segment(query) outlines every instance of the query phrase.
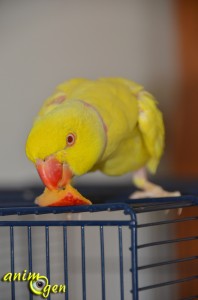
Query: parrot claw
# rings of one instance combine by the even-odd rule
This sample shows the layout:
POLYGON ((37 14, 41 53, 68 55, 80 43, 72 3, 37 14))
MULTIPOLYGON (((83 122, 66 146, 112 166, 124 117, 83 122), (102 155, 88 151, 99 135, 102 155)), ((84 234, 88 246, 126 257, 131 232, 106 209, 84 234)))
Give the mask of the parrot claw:
MULTIPOLYGON (((152 198, 156 198, 175 197, 180 197, 181 193, 178 191, 170 192, 165 190, 160 186, 150 182, 147 178, 147 174, 145 168, 143 168, 136 171, 133 175, 132 180, 136 187, 142 190, 136 191, 129 196, 129 199, 135 199, 152 198)), ((178 215, 181 215, 182 211, 182 208, 178 208, 178 215)), ((168 208, 165 212, 167 215, 169 212, 168 208)))
POLYGON ((169 192, 164 190, 160 187, 157 186, 153 188, 153 189, 141 191, 137 191, 133 193, 129 196, 130 199, 134 199, 149 198, 154 198, 171 197, 177 197, 181 196, 181 193, 178 191, 173 192, 169 192))

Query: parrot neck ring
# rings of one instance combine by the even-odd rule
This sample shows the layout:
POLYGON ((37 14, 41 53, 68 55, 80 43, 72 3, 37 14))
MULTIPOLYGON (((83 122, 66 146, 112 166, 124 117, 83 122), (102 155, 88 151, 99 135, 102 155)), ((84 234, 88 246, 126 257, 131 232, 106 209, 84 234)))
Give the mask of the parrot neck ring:
POLYGON ((69 167, 66 163, 61 163, 52 155, 45 159, 46 160, 37 159, 36 163, 36 167, 39 175, 41 179, 44 184, 49 190, 62 189, 68 184, 73 176, 73 174, 69 167))
POLYGON ((103 127, 105 138, 105 140, 103 150, 101 154, 101 158, 106 148, 107 144, 107 130, 108 132, 107 126, 104 121, 101 115, 98 110, 97 110, 95 106, 91 105, 91 104, 86 102, 83 100, 78 100, 81 102, 86 106, 93 110, 97 115, 103 127))

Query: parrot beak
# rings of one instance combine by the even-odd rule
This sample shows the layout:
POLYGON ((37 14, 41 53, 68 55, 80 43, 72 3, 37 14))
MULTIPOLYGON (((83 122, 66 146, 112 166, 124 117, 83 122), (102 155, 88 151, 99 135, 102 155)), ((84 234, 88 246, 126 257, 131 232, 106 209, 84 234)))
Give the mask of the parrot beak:
POLYGON ((49 190, 60 189, 66 186, 70 181, 73 175, 67 164, 63 163, 61 163, 52 155, 53 156, 49 156, 46 160, 37 159, 36 162, 36 167, 38 172, 41 179, 44 184, 49 190))

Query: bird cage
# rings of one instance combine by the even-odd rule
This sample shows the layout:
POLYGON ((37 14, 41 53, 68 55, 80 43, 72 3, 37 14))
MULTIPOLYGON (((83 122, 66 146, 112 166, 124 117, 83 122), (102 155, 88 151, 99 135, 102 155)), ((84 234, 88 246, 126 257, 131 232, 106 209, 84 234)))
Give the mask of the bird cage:
POLYGON ((198 221, 198 214, 195 208, 198 203, 198 198, 191 196, 184 196, 176 198, 146 199, 137 201, 133 200, 121 199, 115 203, 94 204, 90 206, 62 207, 36 207, 32 202, 23 200, 20 193, 16 196, 3 194, 1 198, 0 219, 0 295, 2 300, 41 299, 93 300, 127 300, 190 299, 198 299, 198 293, 196 289, 191 288, 189 294, 182 298, 180 296, 181 285, 187 292, 187 286, 198 279, 198 268, 192 269, 197 263, 198 253, 192 253, 181 256, 180 248, 189 243, 197 243, 198 233, 198 227, 194 225, 196 233, 192 235, 190 231, 186 230, 183 236, 178 229, 180 225, 184 224, 186 228, 198 221), (177 214, 178 208, 183 208, 183 212, 187 211, 194 206, 193 212, 184 217, 177 214), (180 272, 183 264, 188 272, 187 276, 180 272))

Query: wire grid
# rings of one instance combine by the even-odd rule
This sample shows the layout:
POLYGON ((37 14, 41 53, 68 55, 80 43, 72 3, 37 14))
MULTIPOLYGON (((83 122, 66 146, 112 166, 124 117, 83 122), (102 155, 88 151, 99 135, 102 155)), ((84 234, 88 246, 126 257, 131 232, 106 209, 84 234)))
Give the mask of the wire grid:
MULTIPOLYGON (((81 271, 78 278, 77 286, 80 290, 80 297, 77 299, 87 300, 91 299, 88 294, 89 286, 87 283, 87 272, 86 267, 89 260, 89 255, 87 255, 87 232, 88 228, 97 228, 99 236, 99 254, 100 267, 97 272, 100 273, 100 283, 98 280, 98 287, 101 291, 100 296, 95 299, 111 300, 107 292, 109 288, 107 278, 107 268, 106 245, 110 240, 105 238, 105 232, 108 228, 117 230, 117 242, 112 246, 117 249, 117 258, 119 265, 118 273, 119 279, 116 283, 119 291, 112 299, 126 300, 131 299, 135 300, 144 299, 143 293, 147 299, 154 299, 154 296, 148 296, 150 291, 159 291, 163 293, 165 287, 179 285, 185 282, 189 282, 198 279, 198 272, 189 277, 166 280, 161 282, 148 284, 141 280, 141 272, 146 272, 150 273, 153 269, 176 265, 185 262, 198 260, 198 255, 187 257, 161 260, 156 262, 148 262, 142 264, 141 251, 151 249, 157 249, 161 246, 171 245, 196 240, 198 239, 198 235, 171 239, 167 238, 158 240, 159 236, 156 241, 151 241, 140 243, 138 237, 141 230, 157 228, 161 237, 161 227, 166 226, 172 226, 173 224, 194 221, 198 221, 198 215, 185 218, 172 218, 161 220, 145 222, 143 217, 146 213, 163 212, 168 209, 172 210, 177 208, 195 206, 198 204, 198 199, 193 196, 181 197, 165 199, 152 199, 134 201, 128 200, 122 203, 104 204, 80 207, 59 207, 47 208, 29 207, 11 208, 5 207, 0 209, 0 227, 9 228, 9 250, 10 270, 3 270, 11 273, 20 272, 15 268, 16 264, 15 233, 18 228, 23 228, 23 235, 26 232, 27 237, 26 242, 22 243, 23 251, 27 252, 28 259, 25 268, 30 272, 35 272, 34 267, 34 253, 33 246, 35 242, 33 239, 33 234, 34 228, 39 228, 44 230, 43 238, 45 245, 43 266, 45 265, 44 275, 46 275, 49 281, 54 270, 51 267, 52 252, 50 241, 51 237, 50 233, 54 227, 61 229, 63 258, 63 277, 66 288, 66 293, 57 298, 55 294, 49 294, 48 299, 61 299, 74 300, 70 294, 69 265, 70 257, 68 251, 69 243, 68 234, 68 230, 75 228, 80 230, 81 271), (88 213, 86 220, 66 220, 64 219, 56 220, 57 215, 64 213, 80 214, 88 213), (127 227, 129 238, 129 244, 128 251, 129 259, 127 263, 128 272, 126 272, 126 264, 124 263, 126 252, 124 249, 125 244, 123 231, 127 227), (116 212, 121 212, 125 218, 114 219, 110 217, 116 212), (99 213, 108 212, 108 216, 104 219, 97 218, 99 213), (130 290, 126 290, 125 280, 129 280, 130 274, 130 290), (12 216, 11 220, 5 220, 5 216, 12 216), (29 220, 31 215, 39 219, 29 220), (21 220, 21 216, 27 216, 27 220, 21 220), (51 219, 51 214, 55 214, 55 220, 51 219), (45 216, 45 220, 40 219, 41 216, 45 216)), ((10 294, 1 300, 13 299, 12 300, 18 299, 16 291, 18 283, 14 282, 1 284, 10 284, 10 294)), ((193 294, 181 300, 198 299, 198 295, 193 294)), ((29 291, 28 297, 30 300, 39 298, 29 291)), ((177 298, 167 298, 162 295, 160 299, 179 299, 177 298)), ((1 244, 1 235, 0 237, 0 246, 1 244)))

